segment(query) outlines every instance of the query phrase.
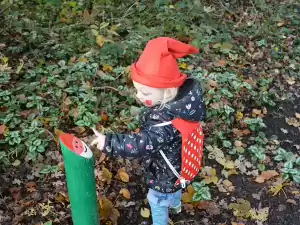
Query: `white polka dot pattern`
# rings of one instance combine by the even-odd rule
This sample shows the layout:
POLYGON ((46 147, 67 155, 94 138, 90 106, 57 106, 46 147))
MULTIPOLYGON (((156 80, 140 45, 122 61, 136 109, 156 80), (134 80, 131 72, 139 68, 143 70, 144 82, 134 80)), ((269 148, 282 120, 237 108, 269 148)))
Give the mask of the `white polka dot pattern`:
MULTIPOLYGON (((191 132, 187 135, 187 138, 182 140, 182 161, 180 177, 185 179, 187 181, 191 181, 198 173, 200 169, 202 164, 203 144, 203 137, 204 139, 202 128, 200 123, 198 127, 197 127, 191 132)), ((180 182, 180 180, 178 179, 176 183, 177 186, 180 182)))

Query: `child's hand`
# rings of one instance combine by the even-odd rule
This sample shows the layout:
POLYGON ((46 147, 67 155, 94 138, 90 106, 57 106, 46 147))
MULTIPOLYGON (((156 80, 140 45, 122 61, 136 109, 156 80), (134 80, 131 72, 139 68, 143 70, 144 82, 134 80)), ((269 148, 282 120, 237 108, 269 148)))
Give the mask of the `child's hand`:
POLYGON ((92 141, 91 144, 92 146, 97 145, 97 147, 101 152, 104 148, 105 142, 105 137, 106 139, 105 135, 104 135, 100 133, 96 130, 93 128, 92 127, 94 134, 98 137, 92 141))

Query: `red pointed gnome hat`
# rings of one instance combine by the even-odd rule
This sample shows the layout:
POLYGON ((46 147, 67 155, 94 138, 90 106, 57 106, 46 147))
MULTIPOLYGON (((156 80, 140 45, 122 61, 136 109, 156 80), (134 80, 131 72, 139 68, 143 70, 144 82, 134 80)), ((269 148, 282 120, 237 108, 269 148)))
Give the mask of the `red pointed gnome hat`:
POLYGON ((166 37, 159 37, 149 41, 146 46, 142 54, 137 62, 131 65, 131 79, 134 81, 147 86, 157 88, 167 88, 178 87, 182 85, 186 78, 186 75, 180 73, 179 69, 177 65, 176 59, 183 57, 189 54, 194 54, 198 53, 198 49, 192 46, 173 39, 166 37))

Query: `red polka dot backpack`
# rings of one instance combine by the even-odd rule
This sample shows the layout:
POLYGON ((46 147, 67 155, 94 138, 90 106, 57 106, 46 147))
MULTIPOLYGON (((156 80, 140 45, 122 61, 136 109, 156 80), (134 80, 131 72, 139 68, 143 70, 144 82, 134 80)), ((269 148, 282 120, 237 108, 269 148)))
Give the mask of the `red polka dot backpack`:
POLYGON ((155 125, 156 126, 164 126, 172 124, 181 134, 182 138, 181 161, 181 169, 180 173, 177 172, 164 153, 160 149, 160 153, 172 171, 178 178, 175 185, 181 184, 181 188, 185 188, 187 183, 188 185, 200 171, 202 163, 203 147, 203 141, 204 137, 202 127, 200 123, 196 122, 191 122, 180 119, 174 119, 173 121, 167 122, 155 125))

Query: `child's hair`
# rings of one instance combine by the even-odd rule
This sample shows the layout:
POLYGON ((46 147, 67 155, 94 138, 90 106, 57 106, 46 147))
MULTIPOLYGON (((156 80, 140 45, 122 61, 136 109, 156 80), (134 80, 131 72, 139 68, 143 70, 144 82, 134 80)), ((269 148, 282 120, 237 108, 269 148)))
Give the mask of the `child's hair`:
POLYGON ((166 103, 168 103, 168 102, 173 100, 176 97, 178 92, 178 88, 177 87, 175 88, 166 88, 164 89, 163 98, 160 103, 159 109, 163 109, 166 103))

